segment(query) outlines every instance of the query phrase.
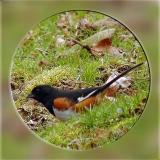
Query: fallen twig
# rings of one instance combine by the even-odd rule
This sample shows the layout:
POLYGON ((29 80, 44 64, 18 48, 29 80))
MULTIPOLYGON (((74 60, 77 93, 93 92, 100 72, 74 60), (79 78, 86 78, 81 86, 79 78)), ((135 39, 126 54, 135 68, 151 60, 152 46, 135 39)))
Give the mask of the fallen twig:
POLYGON ((82 44, 81 42, 75 39, 72 39, 72 41, 73 41, 77 44, 81 46, 81 47, 85 49, 94 57, 96 57, 95 54, 93 54, 91 46, 90 48, 89 45, 82 44))

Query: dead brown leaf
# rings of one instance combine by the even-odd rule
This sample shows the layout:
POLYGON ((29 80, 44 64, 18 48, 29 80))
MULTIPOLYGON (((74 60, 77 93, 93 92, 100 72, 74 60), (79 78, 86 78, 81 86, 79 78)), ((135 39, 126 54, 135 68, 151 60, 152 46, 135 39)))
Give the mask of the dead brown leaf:
POLYGON ((49 62, 45 60, 42 60, 38 62, 38 66, 43 68, 49 64, 49 62))
POLYGON ((92 53, 95 55, 99 56, 103 56, 105 51, 109 48, 110 48, 110 47, 112 44, 112 42, 110 38, 107 38, 100 40, 98 43, 94 44, 91 48, 92 53))

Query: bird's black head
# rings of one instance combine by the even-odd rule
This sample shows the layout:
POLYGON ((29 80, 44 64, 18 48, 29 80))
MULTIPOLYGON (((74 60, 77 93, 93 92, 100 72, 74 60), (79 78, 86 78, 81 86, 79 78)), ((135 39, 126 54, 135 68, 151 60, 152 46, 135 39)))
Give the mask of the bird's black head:
POLYGON ((40 85, 35 87, 34 87, 31 92, 27 97, 28 98, 32 98, 40 102, 51 112, 53 112, 52 106, 54 97, 55 97, 55 89, 52 87, 48 85, 40 85))

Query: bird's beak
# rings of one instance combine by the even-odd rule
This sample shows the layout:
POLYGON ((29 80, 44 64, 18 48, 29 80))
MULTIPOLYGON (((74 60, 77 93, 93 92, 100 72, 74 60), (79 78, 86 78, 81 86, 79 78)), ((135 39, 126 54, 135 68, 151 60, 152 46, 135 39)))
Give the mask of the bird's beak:
POLYGON ((27 97, 27 99, 30 98, 35 98, 35 97, 31 92, 27 97))

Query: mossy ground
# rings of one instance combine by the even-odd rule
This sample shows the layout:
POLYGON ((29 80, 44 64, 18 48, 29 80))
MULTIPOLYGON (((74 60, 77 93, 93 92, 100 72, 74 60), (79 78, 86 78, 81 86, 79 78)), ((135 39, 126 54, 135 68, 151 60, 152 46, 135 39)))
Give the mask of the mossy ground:
MULTIPOLYGON (((112 45, 115 47, 120 47, 126 54, 122 57, 111 55, 106 51, 104 56, 95 58, 90 55, 87 50, 80 48, 74 51, 72 48, 65 45, 56 46, 56 37, 59 35, 63 35, 64 39, 70 37, 77 38, 76 35, 77 30, 75 27, 80 20, 85 17, 92 23, 107 17, 96 13, 79 11, 77 12, 71 12, 72 22, 67 26, 69 27, 61 28, 57 27, 57 23, 60 19, 60 15, 53 16, 43 21, 36 27, 29 32, 27 34, 18 47, 15 52, 14 61, 11 72, 11 82, 13 94, 16 89, 20 91, 15 101, 17 109, 22 108, 27 104, 26 97, 33 87, 40 84, 49 84, 53 86, 57 86, 63 88, 65 82, 65 87, 72 87, 70 89, 94 86, 100 85, 104 83, 104 73, 98 69, 103 67, 108 77, 115 70, 125 65, 133 66, 132 63, 147 62, 142 48, 132 35, 127 37, 130 37, 125 39, 119 38, 123 35, 127 35, 131 34, 124 27, 114 26, 115 30, 116 30, 112 38, 112 45)), ((149 74, 147 65, 143 65, 143 66, 129 74, 132 80, 131 88, 117 93, 115 102, 104 99, 100 104, 80 115, 77 115, 66 122, 60 121, 55 121, 44 126, 40 123, 35 131, 38 135, 47 141, 58 146, 70 149, 88 149, 100 146, 106 143, 110 143, 118 139, 128 131, 132 127, 143 111, 149 91, 149 74), (122 112, 120 113, 117 111, 119 108, 122 112)), ((100 27, 95 30, 85 29, 81 29, 77 37, 81 41, 108 27, 100 27)), ((46 110, 44 114, 51 116, 46 110)), ((28 104, 32 106, 36 104, 28 104)), ((41 107, 37 107, 39 111, 41 107)), ((55 119, 54 115, 52 118, 55 119)))

